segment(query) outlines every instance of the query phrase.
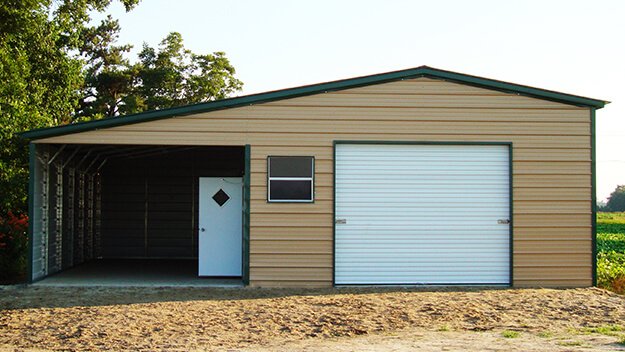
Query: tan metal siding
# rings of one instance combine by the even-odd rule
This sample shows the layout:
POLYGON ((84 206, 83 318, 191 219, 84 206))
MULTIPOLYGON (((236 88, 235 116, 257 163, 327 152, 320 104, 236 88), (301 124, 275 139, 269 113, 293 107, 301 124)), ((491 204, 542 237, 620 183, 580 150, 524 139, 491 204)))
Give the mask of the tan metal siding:
POLYGON ((252 145, 252 195, 250 278, 253 286, 329 286, 332 278, 332 204, 333 190, 332 161, 334 140, 457 141, 513 142, 514 242, 514 286, 591 286, 591 235, 590 114, 589 109, 442 81, 423 78, 376 85, 226 110, 186 116, 38 140, 37 143, 82 143, 192 145, 252 145), (316 159, 315 187, 316 201, 312 204, 266 204, 266 155, 313 155, 316 159))

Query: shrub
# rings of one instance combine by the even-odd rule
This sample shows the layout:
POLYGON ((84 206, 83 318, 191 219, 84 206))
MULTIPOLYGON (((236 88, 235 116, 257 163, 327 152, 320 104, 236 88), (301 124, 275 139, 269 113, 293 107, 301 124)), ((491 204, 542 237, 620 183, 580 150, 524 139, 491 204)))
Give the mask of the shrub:
POLYGON ((28 219, 26 215, 21 214, 15 215, 10 211, 5 215, 0 215, 0 284, 13 283, 24 281, 26 277, 28 236, 27 238, 28 219))
POLYGON ((520 335, 521 334, 517 331, 505 330, 500 334, 505 338, 518 338, 520 335))
POLYGON ((619 293, 625 293, 623 290, 623 281, 625 281, 625 253, 619 253, 615 251, 610 251, 606 252, 599 252, 597 255, 597 283, 599 287, 609 289, 619 293))
POLYGON ((625 213, 612 212, 614 213, 598 213, 597 222, 597 282, 598 286, 604 288, 620 293, 625 293, 625 213))

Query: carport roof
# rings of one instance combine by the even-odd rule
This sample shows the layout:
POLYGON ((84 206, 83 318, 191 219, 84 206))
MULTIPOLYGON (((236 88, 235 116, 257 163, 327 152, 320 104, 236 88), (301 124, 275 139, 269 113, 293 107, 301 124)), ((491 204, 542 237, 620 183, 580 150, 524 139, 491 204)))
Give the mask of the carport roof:
POLYGON ((425 77, 444 80, 467 85, 510 93, 572 105, 599 109, 609 102, 602 100, 563 93, 491 79, 443 70, 425 66, 328 82, 230 98, 214 101, 159 110, 150 111, 118 117, 114 117, 98 120, 54 127, 37 129, 21 133, 22 137, 29 139, 37 139, 82 132, 173 117, 245 106, 309 95, 401 80, 425 77))

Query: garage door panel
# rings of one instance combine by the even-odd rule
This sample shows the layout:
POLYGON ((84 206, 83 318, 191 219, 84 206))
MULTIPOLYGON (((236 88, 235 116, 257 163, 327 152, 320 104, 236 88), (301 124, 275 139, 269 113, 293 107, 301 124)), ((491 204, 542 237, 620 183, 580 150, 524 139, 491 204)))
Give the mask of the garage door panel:
POLYGON ((424 158, 406 161, 404 156, 389 156, 381 160, 371 160, 367 157, 342 160, 336 165, 345 166, 350 166, 358 170, 369 170, 370 168, 362 166, 362 161, 367 161, 371 169, 384 169, 388 166, 387 161, 399 161, 402 163, 398 166, 401 170, 412 169, 409 167, 416 167, 419 171, 430 172, 445 171, 449 170, 454 171, 463 171, 467 167, 479 167, 487 171, 500 171, 499 167, 506 165, 507 161, 474 162, 468 161, 464 158, 448 159, 443 162, 436 158, 424 158), (422 163, 427 160, 427 164, 422 163), (453 164, 448 164, 453 161, 453 164))
MULTIPOLYGON (((455 270, 462 270, 457 268, 457 264, 470 264, 474 266, 474 268, 486 268, 490 271, 492 271, 492 265, 498 263, 500 258, 488 256, 480 256, 482 257, 469 258, 465 258, 454 260, 446 260, 445 262, 437 263, 437 268, 452 268, 455 270)), ((425 266, 416 269, 411 266, 404 266, 406 257, 402 257, 399 253, 397 258, 394 260, 386 260, 377 262, 376 265, 380 268, 392 269, 397 268, 408 268, 413 271, 433 270, 429 267, 425 266)), ((354 272, 363 271, 372 271, 371 269, 362 267, 358 268, 354 268, 354 272)), ((362 264, 360 261, 340 261, 341 263, 362 264)), ((431 260, 437 259, 434 257, 426 257, 431 260)), ((499 271, 503 273, 503 270, 499 271)))
POLYGON ((345 178, 346 177, 337 177, 335 181, 339 182, 348 183, 344 189, 363 190, 369 190, 373 187, 385 186, 392 182, 397 190, 407 189, 412 190, 412 186, 424 186, 451 187, 460 191, 468 187, 484 185, 490 186, 489 190, 504 190, 506 185, 498 182, 505 174, 495 176, 483 175, 476 175, 473 177, 468 176, 464 178, 454 177, 451 175, 421 175, 399 174, 381 174, 367 177, 357 176, 345 178), (401 182, 410 177, 412 181, 409 185, 401 182))
POLYGON ((485 240, 476 236, 471 237, 451 236, 444 234, 444 238, 437 238, 436 234, 432 234, 432 238, 416 238, 413 236, 388 236, 385 234, 382 239, 380 236, 341 236, 341 240, 336 241, 337 248, 344 244, 348 248, 355 248, 368 245, 383 246, 391 246, 390 241, 392 241, 392 245, 402 245, 415 244, 420 247, 410 250, 421 250, 427 247, 441 245, 453 247, 454 246, 478 246, 485 248, 501 243, 507 246, 508 241, 504 240, 485 240), (356 239, 360 243, 352 244, 356 239))
POLYGON ((413 283, 446 284, 510 284, 510 247, 509 226, 505 221, 510 215, 509 150, 507 145, 389 145, 337 144, 336 149, 336 166, 335 177, 336 193, 335 214, 338 222, 335 226, 335 284, 406 284, 413 283))
MULTIPOLYGON (((349 226, 343 226, 345 227, 352 228, 363 231, 369 230, 382 231, 387 228, 394 229, 404 229, 409 226, 416 229, 421 229, 444 230, 458 228, 460 229, 473 227, 478 229, 482 229, 486 226, 495 226, 491 223, 498 220, 476 220, 468 216, 462 216, 454 222, 450 222, 433 224, 427 223, 427 221, 433 221, 432 217, 424 216, 418 216, 422 218, 424 223, 417 224, 413 223, 416 217, 409 219, 394 219, 380 220, 376 223, 368 217, 361 217, 361 218, 345 216, 341 218, 338 216, 343 216, 337 214, 337 219, 340 221, 348 217, 349 226), (393 222, 392 224, 388 224, 389 220, 393 222)), ((445 221, 445 217, 441 217, 441 221, 445 221)))
POLYGON ((357 200, 362 206, 366 206, 359 200, 373 196, 388 195, 393 195, 392 200, 405 198, 410 199, 417 196, 426 200, 436 200, 442 197, 447 197, 456 198, 459 192, 466 196, 473 195, 482 197, 474 199, 479 202, 486 195, 496 197, 498 201, 501 196, 505 196, 509 193, 509 189, 493 190, 495 189, 483 190, 478 190, 468 189, 463 184, 456 187, 449 186, 444 190, 428 190, 430 189, 420 190, 406 189, 400 190, 372 189, 368 187, 362 187, 364 192, 361 194, 354 193, 349 191, 350 189, 338 191, 336 192, 337 198, 337 203, 344 203, 358 199, 357 200), (345 201, 342 196, 349 195, 350 199, 345 201))
MULTIPOLYGON (((385 204, 383 209, 377 209, 374 207, 364 207, 359 210, 355 209, 343 212, 340 214, 356 217, 361 216, 374 221, 378 219, 382 221, 405 218, 406 217, 418 220, 418 217, 428 217, 448 218, 448 215, 442 214, 433 209, 431 204, 422 206, 403 206, 397 203, 385 204), (418 216, 414 214, 406 214, 409 213, 418 213, 418 216), (402 215, 397 213, 402 211, 402 215)), ((474 203, 474 207, 470 209, 466 209, 458 206, 450 207, 446 208, 448 212, 458 211, 462 211, 462 214, 455 215, 454 220, 445 220, 448 222, 460 221, 460 218, 468 218, 472 219, 477 215, 483 214, 486 211, 497 211, 496 205, 492 206, 487 206, 474 203)), ((504 213, 498 215, 505 217, 508 215, 504 213)), ((350 205, 345 205, 349 207, 350 205)))
MULTIPOLYGON (((341 230, 341 239, 361 239, 365 240, 370 239, 383 241, 387 239, 415 238, 415 236, 424 235, 429 236, 426 238, 422 238, 423 241, 428 240, 435 241, 444 240, 439 238, 433 238, 435 233, 431 228, 415 229, 406 230, 405 228, 384 228, 384 237, 381 238, 379 233, 375 231, 364 231, 367 229, 359 229, 350 227, 350 230, 341 230)), ((483 236, 499 235, 500 229, 494 227, 488 230, 480 228, 475 229, 463 227, 464 228, 445 228, 445 240, 454 241, 476 239, 483 239, 483 236)), ((337 243, 340 241, 337 238, 337 243)))
POLYGON ((468 173, 464 175, 445 174, 441 173, 437 174, 428 174, 409 172, 404 173, 397 171, 391 174, 384 172, 385 170, 371 170, 378 171, 378 174, 364 175, 355 175, 352 177, 337 176, 336 180, 348 182, 353 186, 365 184, 368 185, 385 185, 390 182, 395 183, 397 187, 408 186, 403 181, 410 178, 411 182, 410 185, 438 185, 445 186, 449 184, 454 185, 476 185, 503 186, 504 184, 498 182, 503 176, 507 176, 507 173, 501 173, 497 175, 492 175, 485 173, 481 173, 477 172, 472 175, 468 173))

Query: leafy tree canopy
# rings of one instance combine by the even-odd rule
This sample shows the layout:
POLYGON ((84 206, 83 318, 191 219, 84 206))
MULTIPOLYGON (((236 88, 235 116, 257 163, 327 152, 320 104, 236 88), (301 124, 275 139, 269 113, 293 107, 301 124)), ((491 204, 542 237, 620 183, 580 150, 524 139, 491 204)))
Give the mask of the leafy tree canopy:
POLYGON ((625 211, 625 185, 618 185, 614 191, 613 191, 608 199, 607 204, 607 208, 611 211, 618 211, 620 212, 625 211))
POLYGON ((77 116, 78 119, 90 119, 115 116, 209 101, 224 98, 241 89, 243 83, 234 77, 235 70, 222 51, 204 55, 195 54, 184 47, 182 36, 175 32, 170 33, 160 44, 157 49, 144 44, 139 56, 139 62, 132 64, 123 55, 130 50, 130 46, 113 46, 119 30, 118 23, 108 17, 99 28, 94 28, 88 36, 87 45, 83 52, 87 57, 86 82, 77 116), (98 35, 99 32, 109 33, 107 36, 98 35))
MULTIPOLYGON (((74 2, 68 1, 56 4, 56 10, 52 10, 54 4, 49 0, 8 0, 0 3, 0 121, 2 126, 0 138, 0 206, 2 210, 17 208, 23 210, 26 198, 25 188, 27 183, 27 154, 24 142, 15 133, 34 128, 47 127, 70 122, 78 97, 77 93, 82 83, 81 61, 69 53, 78 49, 79 38, 87 22, 89 11, 103 9, 110 1, 87 0, 74 2)), ((128 2, 128 8, 133 7, 132 3, 128 2)))
MULTIPOLYGON (((16 134, 26 130, 70 123, 75 121, 101 118, 222 98, 240 89, 242 83, 234 77, 235 70, 222 52, 205 55, 197 55, 184 48, 180 33, 171 33, 157 49, 144 45, 137 63, 130 63, 125 56, 131 49, 131 45, 116 45, 120 29, 119 23, 109 16, 96 26, 90 24, 90 13, 105 11, 113 0, 5 0, 0 3, 0 131, 0 212, 25 210, 28 173, 28 156, 26 143, 16 134)), ((129 12, 140 0, 119 0, 129 12)))
POLYGON ((196 103, 225 98, 230 94, 241 89, 242 83, 234 77, 235 70, 223 52, 217 52, 206 55, 197 55, 186 49, 183 44, 182 36, 178 33, 172 32, 161 42, 159 48, 155 49, 144 44, 143 49, 139 55, 141 61, 135 68, 141 83, 139 87, 137 97, 146 103, 147 110, 167 108, 179 105, 196 103))

